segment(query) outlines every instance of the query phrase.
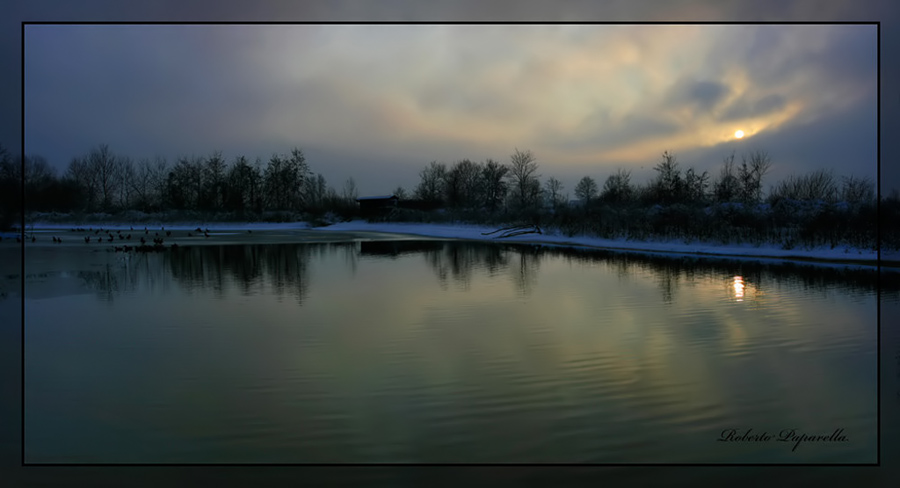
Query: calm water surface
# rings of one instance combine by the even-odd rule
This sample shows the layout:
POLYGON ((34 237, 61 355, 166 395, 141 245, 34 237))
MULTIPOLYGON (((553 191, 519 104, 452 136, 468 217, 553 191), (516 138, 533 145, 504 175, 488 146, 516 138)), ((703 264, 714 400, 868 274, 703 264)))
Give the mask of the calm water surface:
MULTIPOLYGON (((78 247, 35 247, 26 255, 25 462, 180 463, 464 462, 721 463, 774 462, 875 463, 877 436, 877 362, 876 275, 874 271, 720 260, 683 259, 455 241, 355 239, 350 241, 184 247, 175 253, 128 255, 78 247), (841 441, 779 441, 782 431, 794 429, 797 435, 830 435, 840 428, 841 441)), ((6 289, 19 278, 9 274, 2 286, 6 289)))

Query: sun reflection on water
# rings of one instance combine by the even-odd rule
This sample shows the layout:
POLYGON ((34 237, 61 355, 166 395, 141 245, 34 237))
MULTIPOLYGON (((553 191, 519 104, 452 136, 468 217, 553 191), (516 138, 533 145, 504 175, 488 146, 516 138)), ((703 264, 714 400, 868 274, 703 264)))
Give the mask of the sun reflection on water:
POLYGON ((735 297, 737 302, 743 301, 744 293, 744 282, 742 276, 734 276, 733 281, 733 286, 735 297))

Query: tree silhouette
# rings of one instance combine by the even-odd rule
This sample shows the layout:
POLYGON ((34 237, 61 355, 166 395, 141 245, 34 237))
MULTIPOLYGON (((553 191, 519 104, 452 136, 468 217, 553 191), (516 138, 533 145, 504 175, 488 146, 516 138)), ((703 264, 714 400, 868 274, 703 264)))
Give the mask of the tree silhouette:
POLYGON ((514 153, 511 156, 511 161, 508 174, 513 191, 514 201, 519 208, 525 208, 530 207, 538 203, 538 199, 540 195, 540 184, 538 180, 540 176, 536 172, 538 168, 538 164, 534 155, 530 150, 521 151, 516 148, 514 153))
POLYGON ((596 195, 598 190, 597 183, 589 176, 584 176, 576 186, 574 190, 576 197, 582 200, 586 207, 596 195))

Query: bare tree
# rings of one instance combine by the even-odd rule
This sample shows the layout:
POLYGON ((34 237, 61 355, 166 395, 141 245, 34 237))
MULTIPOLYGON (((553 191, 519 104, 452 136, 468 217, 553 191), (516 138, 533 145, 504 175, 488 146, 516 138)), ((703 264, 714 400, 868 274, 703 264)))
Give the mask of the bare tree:
POLYGON ((131 182, 135 177, 134 165, 129 157, 121 156, 117 156, 116 175, 117 181, 116 186, 119 192, 118 203, 122 208, 130 208, 133 193, 131 182))
POLYGON ((232 210, 242 213, 254 208, 255 197, 258 192, 258 186, 261 178, 258 167, 250 165, 245 156, 238 156, 235 160, 228 172, 227 178, 228 184, 227 186, 228 190, 226 195, 227 207, 232 210))
POLYGON ((665 151, 662 156, 662 160, 654 168, 657 173, 657 177, 653 185, 658 200, 665 203, 671 203, 683 200, 683 190, 684 186, 677 160, 675 155, 665 151))
POLYGON ((403 200, 407 199, 407 195, 406 191, 402 186, 398 186, 393 192, 393 195, 398 197, 398 199, 403 200))
POLYGON ((804 200, 810 201, 819 200, 830 202, 836 201, 839 193, 831 170, 820 169, 809 174, 797 177, 791 175, 773 188, 769 196, 769 202, 776 203, 781 199, 804 200))
POLYGON ((260 213, 263 211, 266 201, 265 196, 263 163, 261 157, 256 157, 253 165, 254 171, 250 174, 254 175, 254 182, 251 186, 251 196, 252 208, 255 212, 260 213))
POLYGON ((70 162, 65 175, 76 184, 84 196, 84 201, 86 206, 85 210, 94 210, 97 199, 97 193, 96 182, 92 175, 86 158, 80 157, 76 157, 70 162))
POLYGON ((709 185, 708 181, 709 179, 708 172, 704 171, 703 173, 697 174, 693 168, 688 168, 684 176, 684 196, 687 200, 696 201, 704 201, 706 198, 706 192, 709 185))
POLYGON ((112 153, 107 145, 103 144, 92 149, 88 156, 74 158, 67 169, 66 177, 76 185, 84 195, 89 210, 109 210, 116 204, 127 204, 131 191, 129 180, 132 176, 131 159, 124 157, 119 157, 112 153))
POLYGON ((324 175, 318 174, 316 175, 311 175, 304 180, 304 201, 307 208, 319 209, 323 206, 327 191, 327 187, 324 175))
POLYGON ((358 197, 358 193, 356 185, 354 179, 351 177, 345 181, 343 189, 342 194, 343 199, 348 203, 354 203, 358 197))
POLYGON ((320 205, 323 203, 328 191, 326 180, 322 174, 318 174, 315 179, 316 194, 320 205))
POLYGON ((609 176, 605 182, 601 195, 602 198, 610 202, 618 203, 628 201, 633 197, 634 191, 631 185, 630 180, 631 172, 619 168, 617 172, 609 176))
POLYGON ((150 168, 150 199, 151 205, 160 208, 167 206, 165 201, 166 197, 167 176, 169 171, 168 166, 168 162, 165 157, 160 156, 156 156, 150 168))
POLYGON ((767 153, 763 151, 755 151, 742 157, 742 164, 738 169, 739 195, 740 199, 748 203, 755 203, 761 200, 762 194, 762 178, 768 171, 771 166, 771 159, 767 153))
POLYGON ((308 176, 308 168, 302 151, 298 148, 294 148, 290 156, 273 154, 265 171, 265 188, 271 204, 276 208, 282 210, 292 209, 300 210, 303 204, 303 183, 308 176))
POLYGON ((522 208, 531 206, 537 203, 540 191, 540 185, 538 179, 541 175, 535 174, 538 168, 538 164, 534 155, 530 150, 521 151, 516 148, 514 153, 511 156, 511 162, 508 174, 510 179, 515 201, 518 206, 522 208), (535 191, 535 183, 537 183, 537 191, 535 191))
POLYGON ((444 185, 445 177, 447 172, 445 164, 432 161, 427 167, 420 172, 420 182, 415 191, 416 198, 428 201, 435 202, 440 201, 444 193, 444 185))
POLYGON ((598 186, 594 179, 589 176, 584 176, 576 186, 574 190, 576 197, 582 200, 586 207, 596 195, 598 190, 598 186))
POLYGON ((24 178, 26 186, 30 184, 42 184, 55 177, 55 173, 53 169, 48 163, 44 157, 37 155, 26 155, 24 162, 24 178))
POLYGON ((812 173, 805 178, 805 188, 806 199, 811 200, 822 200, 828 202, 832 202, 836 200, 837 194, 837 186, 833 174, 833 170, 819 170, 812 173))
POLYGON ((123 167, 125 163, 124 159, 118 157, 110 151, 108 145, 102 144, 93 149, 87 157, 87 162, 89 177, 94 180, 94 186, 99 194, 98 198, 100 206, 103 210, 109 210, 115 202, 114 201, 118 189, 122 182, 121 176, 123 167))
POLYGON ((138 161, 137 165, 134 169, 132 177, 126 182, 129 187, 134 198, 132 202, 135 206, 146 211, 151 205, 151 195, 153 191, 152 185, 153 173, 153 163, 148 158, 144 158, 138 161))
POLYGON ((287 204, 286 185, 282 175, 284 171, 284 159, 281 155, 273 154, 270 158, 267 166, 264 172, 264 186, 266 199, 268 207, 272 209, 283 210, 287 209, 287 204))
POLYGON ((753 186, 754 200, 758 202, 762 199, 762 179, 772 166, 772 162, 768 153, 764 151, 755 151, 750 153, 749 157, 751 172, 753 176, 753 186))
POLYGON ((739 196, 741 186, 740 182, 735 174, 734 167, 734 152, 731 155, 725 158, 723 164, 718 181, 714 184, 714 194, 717 201, 722 202, 730 202, 739 196))
POLYGON ((509 169, 508 167, 492 159, 487 159, 481 169, 481 191, 485 206, 491 211, 495 211, 502 203, 506 196, 508 187, 504 180, 509 169))
POLYGON ((555 208, 561 204, 563 195, 562 196, 563 185, 561 181, 551 176, 545 183, 545 192, 548 198, 550 205, 555 208))
POLYGON ((874 201, 875 197, 874 185, 871 179, 867 177, 859 178, 851 176, 843 178, 843 185, 840 194, 840 200, 852 203, 862 203, 874 201))
POLYGON ((468 207, 477 204, 478 196, 479 177, 481 171, 479 165, 467 159, 456 162, 445 176, 445 190, 446 200, 451 206, 468 207))
POLYGON ((175 208, 196 210, 200 206, 203 189, 203 159, 196 157, 180 157, 175 165, 168 174, 167 181, 167 196, 170 202, 175 208))
POLYGON ((214 210, 222 207, 224 200, 224 190, 226 171, 226 162, 220 151, 214 151, 205 161, 203 171, 204 189, 202 199, 203 201, 202 206, 209 210, 214 210))
POLYGON ((290 157, 286 159, 286 173, 288 200, 289 205, 295 210, 300 210, 305 204, 305 196, 303 191, 306 181, 310 176, 310 171, 304 154, 300 148, 294 147, 291 151, 290 157))
POLYGON ((528 181, 527 201, 533 211, 543 200, 543 190, 539 179, 535 178, 528 181))

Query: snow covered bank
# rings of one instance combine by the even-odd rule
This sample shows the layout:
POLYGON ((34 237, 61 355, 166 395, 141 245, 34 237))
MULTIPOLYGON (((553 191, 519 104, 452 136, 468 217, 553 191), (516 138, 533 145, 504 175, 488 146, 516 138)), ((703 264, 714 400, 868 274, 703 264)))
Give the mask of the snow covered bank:
MULTIPOLYGON (((366 231, 426 236, 431 237, 537 243, 555 245, 649 252, 730 256, 857 263, 863 265, 875 265, 878 257, 876 251, 850 248, 838 248, 800 249, 784 250, 777 246, 731 245, 717 245, 706 243, 656 242, 631 241, 623 239, 607 239, 583 236, 566 236, 552 233, 536 234, 525 234, 496 240, 496 235, 482 235, 497 230, 497 227, 465 225, 406 223, 371 223, 364 221, 350 221, 314 229, 321 231, 366 231)), ((883 254, 881 259, 900 261, 900 254, 896 253, 892 256, 883 254)))
MULTIPOLYGON (((607 239, 585 236, 567 236, 549 231, 542 234, 525 234, 498 239, 495 226, 485 226, 461 224, 405 223, 372 223, 361 220, 355 220, 315 228, 305 222, 273 223, 219 222, 192 222, 136 224, 122 223, 83 224, 71 223, 35 223, 33 227, 35 233, 40 235, 41 231, 67 230, 74 228, 101 228, 112 231, 132 229, 158 231, 163 228, 173 231, 192 231, 197 228, 208 229, 211 234, 226 231, 271 231, 292 233, 296 231, 339 232, 372 232, 422 236, 439 238, 507 242, 532 243, 571 247, 584 247, 628 251, 705 255, 814 261, 822 263, 842 263, 866 266, 876 266, 878 257, 876 251, 843 247, 807 249, 801 248, 786 250, 777 245, 755 246, 751 244, 718 245, 706 243, 688 243, 672 241, 631 241, 624 239, 607 239)), ((882 253, 882 266, 900 267, 900 252, 882 253)), ((29 234, 33 230, 30 224, 26 230, 29 234)), ((2 237, 15 237, 11 232, 2 237)))

